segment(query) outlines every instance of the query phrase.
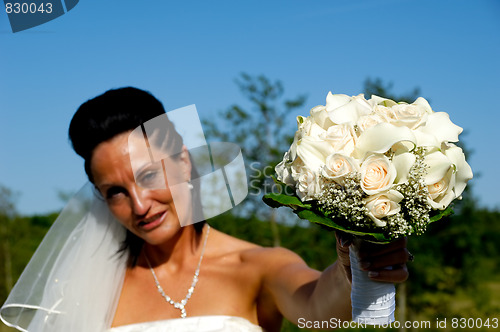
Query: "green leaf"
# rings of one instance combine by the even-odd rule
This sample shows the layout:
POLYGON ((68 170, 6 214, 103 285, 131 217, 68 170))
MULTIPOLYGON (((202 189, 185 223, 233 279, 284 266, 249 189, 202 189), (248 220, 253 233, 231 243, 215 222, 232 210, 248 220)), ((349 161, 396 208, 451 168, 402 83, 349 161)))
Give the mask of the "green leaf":
POLYGON ((432 223, 437 221, 444 217, 445 217, 449 216, 453 214, 453 210, 449 205, 445 210, 441 210, 436 214, 431 217, 430 218, 429 223, 432 223))
POLYGON ((299 208, 304 209, 312 208, 311 204, 303 203, 298 197, 294 196, 290 196, 285 194, 275 193, 272 193, 264 195, 263 200, 266 204, 274 208, 285 206, 289 207, 295 210, 299 208))
POLYGON ((364 239, 368 241, 380 243, 387 243, 393 240, 382 233, 372 232, 362 232, 349 229, 335 222, 335 220, 331 218, 321 215, 311 210, 302 210, 295 213, 302 219, 305 219, 317 224, 321 224, 331 228, 345 232, 356 236, 356 237, 364 239))
POLYGON ((321 212, 312 210, 313 206, 311 204, 302 202, 297 196, 290 196, 285 194, 272 193, 264 195, 263 200, 270 207, 276 208, 284 206, 292 208, 299 218, 307 220, 313 223, 319 224, 338 230, 351 234, 368 241, 380 243, 389 243, 392 239, 388 237, 383 233, 371 232, 362 232, 350 229, 347 228, 338 223, 333 219, 322 214, 321 212))

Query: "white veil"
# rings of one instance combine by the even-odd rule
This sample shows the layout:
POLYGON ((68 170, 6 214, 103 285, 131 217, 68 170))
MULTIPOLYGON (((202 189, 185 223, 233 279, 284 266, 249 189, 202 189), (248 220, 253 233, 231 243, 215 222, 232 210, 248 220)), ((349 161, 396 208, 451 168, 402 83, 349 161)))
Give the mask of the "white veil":
POLYGON ((43 240, 0 310, 0 319, 7 325, 22 331, 34 331, 39 332, 52 331, 104 331, 111 326, 122 285, 126 267, 127 253, 117 253, 126 234, 125 228, 112 216, 103 200, 97 197, 92 186, 89 182, 69 201, 43 240))

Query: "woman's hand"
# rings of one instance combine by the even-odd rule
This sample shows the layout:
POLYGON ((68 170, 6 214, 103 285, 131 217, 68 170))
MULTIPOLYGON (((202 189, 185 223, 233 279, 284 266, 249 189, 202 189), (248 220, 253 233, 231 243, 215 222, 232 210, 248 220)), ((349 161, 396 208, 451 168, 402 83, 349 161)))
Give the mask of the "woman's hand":
POLYGON ((407 249, 407 238, 405 237, 397 240, 388 244, 376 244, 364 241, 361 241, 358 246, 358 255, 360 266, 362 270, 369 271, 368 276, 373 280, 394 283, 401 283, 407 280, 409 275, 406 264, 410 259, 411 255, 407 249))
MULTIPOLYGON (((362 241, 357 242, 358 256, 361 269, 369 271, 368 275, 371 279, 384 282, 399 283, 406 281, 409 275, 406 264, 410 259, 411 255, 406 247, 407 243, 407 239, 403 238, 388 244, 378 244, 362 241)), ((350 267, 349 248, 353 243, 353 239, 350 235, 340 232, 336 232, 337 244, 337 248, 338 260, 343 267, 346 275, 350 281, 352 280, 350 267)))
POLYGON ((352 277, 350 265, 349 248, 352 243, 352 237, 345 233, 337 231, 336 234, 336 247, 338 259, 337 261, 340 263, 349 282, 352 282, 352 277))

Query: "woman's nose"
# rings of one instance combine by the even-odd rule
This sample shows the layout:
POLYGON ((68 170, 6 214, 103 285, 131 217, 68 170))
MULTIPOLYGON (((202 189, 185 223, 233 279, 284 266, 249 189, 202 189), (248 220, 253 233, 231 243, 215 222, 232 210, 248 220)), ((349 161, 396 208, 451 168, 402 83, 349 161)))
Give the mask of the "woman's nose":
POLYGON ((138 215, 143 216, 141 215, 146 215, 149 210, 151 203, 151 201, 148 196, 148 190, 135 186, 131 193, 130 198, 131 196, 132 209, 135 214, 138 215))

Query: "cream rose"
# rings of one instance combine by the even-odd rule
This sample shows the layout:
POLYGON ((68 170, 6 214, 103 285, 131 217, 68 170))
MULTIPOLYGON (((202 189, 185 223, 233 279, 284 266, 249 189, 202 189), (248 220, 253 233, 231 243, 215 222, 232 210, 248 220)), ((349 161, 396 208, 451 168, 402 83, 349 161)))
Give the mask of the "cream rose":
POLYGON ((351 155, 355 148, 356 135, 354 131, 354 127, 350 124, 342 124, 340 125, 335 125, 328 128, 324 133, 320 135, 320 138, 327 142, 331 144, 335 152, 342 153, 346 155, 351 155))
POLYGON ((403 126, 407 127, 411 129, 415 129, 421 125, 426 122, 428 115, 426 109, 418 105, 410 104, 398 104, 389 108, 381 106, 378 107, 378 112, 383 113, 391 124, 399 127, 403 126))
POLYGON ((361 181, 361 186, 364 192, 369 195, 373 195, 390 189, 396 178, 397 172, 394 166, 386 156, 382 154, 376 153, 368 156, 363 162, 360 167, 361 181))
POLYGON ((373 127, 379 123, 383 122, 384 120, 380 115, 376 114, 371 114, 369 115, 365 115, 360 117, 357 122, 357 127, 362 131, 368 130, 366 129, 373 127))
POLYGON ((399 212, 401 208, 399 202, 403 199, 403 195, 399 192, 395 190, 389 190, 389 191, 370 196, 364 200, 366 207, 368 211, 368 215, 378 227, 382 227, 386 226, 386 222, 382 220, 385 217, 393 215, 399 212))
POLYGON ((455 197, 454 193, 452 189, 454 185, 454 181, 453 172, 451 168, 450 168, 443 178, 434 183, 430 184, 427 186, 429 194, 428 201, 431 206, 436 209, 444 210, 452 201, 455 197))
POLYGON ((346 175, 354 171, 359 171, 359 166, 357 162, 352 158, 343 154, 335 153, 327 157, 325 165, 322 170, 322 175, 336 182, 336 183, 343 184, 343 181, 346 175))

